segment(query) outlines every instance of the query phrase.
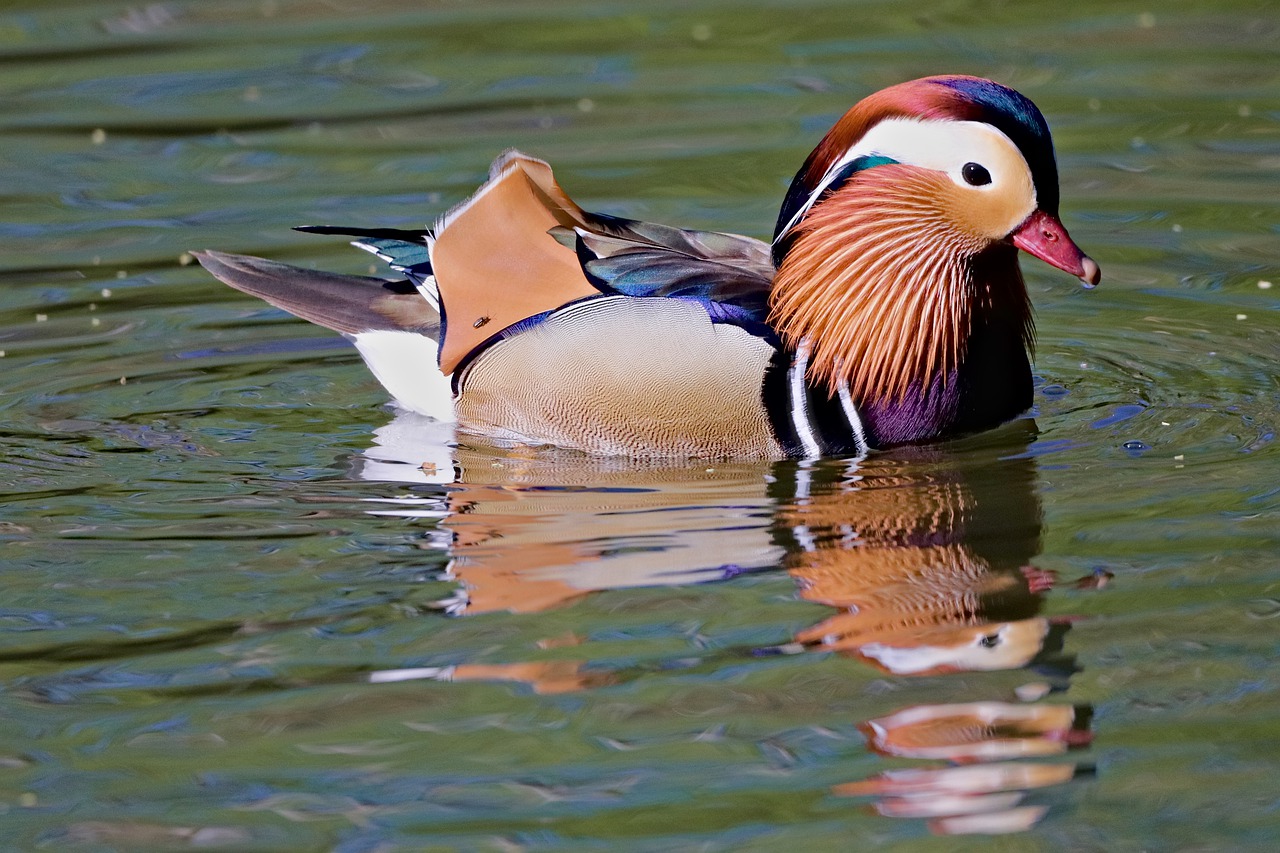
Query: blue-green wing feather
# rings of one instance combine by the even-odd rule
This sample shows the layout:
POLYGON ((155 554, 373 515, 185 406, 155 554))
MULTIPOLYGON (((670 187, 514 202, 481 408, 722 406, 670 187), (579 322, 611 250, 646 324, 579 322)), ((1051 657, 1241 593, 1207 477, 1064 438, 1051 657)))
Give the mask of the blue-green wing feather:
MULTIPOLYGON (((588 214, 589 228, 554 228, 550 235, 576 251, 586 277, 603 292, 642 297, 664 297, 694 300, 704 304, 716 320, 764 327, 769 290, 775 270, 766 244, 754 239, 726 233, 690 230, 597 214, 588 214)), ((295 230, 353 237, 353 245, 370 252, 418 284, 433 273, 429 253, 430 232, 382 228, 365 229, 336 226, 302 226, 295 230)))
POLYGON ((576 229, 574 246, 586 275, 600 290, 634 296, 682 298, 720 306, 714 313, 722 317, 762 323, 766 320, 768 294, 774 272, 767 245, 751 238, 716 232, 690 230, 598 215, 591 230, 576 229))
POLYGON ((428 231, 382 228, 357 228, 342 226, 297 226, 294 230, 310 233, 338 235, 357 238, 351 241, 354 246, 370 252, 385 262, 394 270, 404 273, 418 283, 432 274, 428 243, 433 235, 428 231))

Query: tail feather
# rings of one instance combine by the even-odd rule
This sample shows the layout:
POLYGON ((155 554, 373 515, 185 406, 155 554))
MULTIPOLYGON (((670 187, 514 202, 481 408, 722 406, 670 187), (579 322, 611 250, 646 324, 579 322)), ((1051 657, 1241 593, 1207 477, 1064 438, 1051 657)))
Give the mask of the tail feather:
POLYGON ((351 244, 374 254, 398 272, 404 273, 421 288, 424 279, 433 275, 430 256, 431 245, 434 239, 430 232, 382 228, 354 228, 342 226, 296 226, 293 230, 309 233, 355 237, 351 244))
POLYGON ((294 226, 292 230, 314 234, 348 236, 363 238, 388 239, 425 245, 431 236, 431 232, 419 229, 415 230, 388 228, 367 228, 344 226, 306 225, 304 226, 294 226))
POLYGON ((440 332, 440 317, 411 281, 390 281, 378 278, 345 275, 301 268, 260 258, 207 250, 193 253, 205 269, 231 287, 259 298, 300 318, 350 336, 367 331, 401 331, 417 333, 438 341, 440 332))

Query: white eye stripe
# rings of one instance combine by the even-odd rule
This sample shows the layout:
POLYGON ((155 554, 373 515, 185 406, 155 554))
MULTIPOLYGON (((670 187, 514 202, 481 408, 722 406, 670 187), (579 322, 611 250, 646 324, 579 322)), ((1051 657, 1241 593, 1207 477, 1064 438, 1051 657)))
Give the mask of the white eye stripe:
POLYGON ((1034 184, 1030 170, 1016 145, 1000 130, 984 122, 890 118, 877 123, 830 167, 808 199, 778 234, 784 235, 799 222, 846 166, 862 156, 884 156, 901 163, 944 172, 958 185, 966 189, 993 192, 1022 190, 1029 193, 1034 206, 1035 195, 1034 184), (967 163, 977 163, 990 173, 991 182, 976 187, 965 180, 963 170, 967 163))

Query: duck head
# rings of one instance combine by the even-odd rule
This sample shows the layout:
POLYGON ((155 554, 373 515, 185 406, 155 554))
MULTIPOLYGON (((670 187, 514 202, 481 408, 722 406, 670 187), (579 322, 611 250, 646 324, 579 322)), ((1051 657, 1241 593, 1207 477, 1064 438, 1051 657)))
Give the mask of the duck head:
POLYGON ((778 269, 771 296, 771 321, 791 347, 808 349, 810 379, 834 390, 844 385, 864 404, 927 393, 955 379, 978 332, 1010 336, 1029 352, 1034 336, 1031 309, 1016 257, 1018 248, 1078 277, 1090 288, 1100 280, 1100 268, 1077 247, 1058 218, 1058 175, 1049 129, 1040 111, 1022 94, 988 79, 945 75, 912 81, 877 92, 855 105, 823 139, 794 178, 781 210, 774 239, 774 259, 778 269))

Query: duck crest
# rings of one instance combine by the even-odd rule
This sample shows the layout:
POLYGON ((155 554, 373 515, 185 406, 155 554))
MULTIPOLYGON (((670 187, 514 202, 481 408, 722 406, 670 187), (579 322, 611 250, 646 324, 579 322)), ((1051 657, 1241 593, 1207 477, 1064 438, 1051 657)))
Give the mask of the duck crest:
POLYGON ((982 369, 1025 369, 1025 353, 1032 348, 1034 333, 1030 304, 1012 246, 986 240, 959 227, 948 208, 953 185, 943 175, 892 163, 854 174, 856 192, 835 192, 815 206, 792 232, 793 240, 781 264, 772 288, 770 321, 789 348, 808 347, 808 380, 833 396, 846 387, 862 409, 899 412, 917 397, 916 409, 943 406, 951 411, 927 416, 925 420, 956 419, 964 401, 932 399, 964 390, 955 386, 972 384, 965 373, 974 338, 1009 340, 1023 350, 1022 364, 999 357, 982 369))
POLYGON ((1014 143, 1027 161, 1037 189, 1039 206, 1049 214, 1057 216, 1059 201, 1058 176, 1051 135, 1046 121, 1034 103, 1017 91, 987 79, 961 75, 949 75, 924 78, 901 83, 873 93, 851 107, 831 129, 810 154, 796 174, 781 207, 774 234, 775 241, 782 236, 834 166, 872 127, 884 120, 898 118, 925 120, 942 119, 985 122, 1001 131, 1014 143))

